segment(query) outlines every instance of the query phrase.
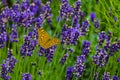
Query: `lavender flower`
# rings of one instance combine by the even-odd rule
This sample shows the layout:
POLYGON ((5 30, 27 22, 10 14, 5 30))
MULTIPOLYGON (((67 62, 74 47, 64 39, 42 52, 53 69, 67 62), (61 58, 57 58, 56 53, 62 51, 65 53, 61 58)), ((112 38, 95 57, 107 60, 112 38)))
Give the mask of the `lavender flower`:
POLYGON ((8 55, 7 60, 4 60, 3 64, 0 66, 2 67, 1 74, 1 78, 5 80, 10 80, 11 77, 7 74, 13 72, 13 68, 14 68, 17 61, 12 55, 12 50, 10 49, 8 49, 8 55))
POLYGON ((55 52, 56 46, 53 46, 45 50, 45 55, 49 63, 50 62, 51 62, 53 58, 55 52))
POLYGON ((22 80, 32 80, 32 75, 27 73, 23 73, 22 76, 22 80))
POLYGON ((66 74, 66 80, 72 80, 73 67, 70 67, 70 65, 67 69, 66 74))
POLYGON ((7 0, 2 0, 2 4, 3 6, 7 6, 8 5, 7 0))
POLYGON ((92 57, 93 61, 93 63, 99 66, 100 67, 105 67, 108 62, 109 56, 110 55, 106 54, 106 52, 102 49, 98 49, 95 56, 92 57))
POLYGON ((10 35, 10 41, 13 42, 18 42, 18 33, 16 28, 16 24, 15 26, 13 23, 12 32, 10 35))
POLYGON ((84 41, 82 45, 82 55, 85 55, 85 57, 89 55, 88 54, 90 51, 90 42, 88 41, 84 41))
POLYGON ((98 74, 97 71, 94 75, 94 80, 98 80, 98 74))
POLYGON ((62 3, 60 11, 60 16, 61 18, 66 20, 72 15, 73 11, 73 9, 70 5, 67 0, 61 0, 62 3))
POLYGON ((76 45, 77 43, 77 41, 80 35, 79 29, 75 28, 66 28, 66 26, 65 24, 62 30, 62 34, 61 32, 62 36, 62 41, 60 41, 64 44, 68 44, 67 45, 73 44, 76 45))
POLYGON ((81 3, 79 0, 75 2, 74 12, 79 12, 80 11, 81 3))
POLYGON ((119 59, 118 57, 117 62, 120 62, 120 58, 119 59))
POLYGON ((117 19, 117 18, 118 17, 114 16, 114 20, 116 23, 117 19))
POLYGON ((8 35, 6 31, 6 27, 4 23, 1 27, 0 32, 0 48, 3 48, 4 47, 6 42, 7 42, 8 39, 8 35))
POLYGON ((95 20, 97 21, 94 21, 94 27, 98 29, 100 28, 100 25, 99 20, 95 20))
POLYGON ((113 55, 113 53, 118 51, 117 44, 115 43, 111 45, 110 48, 110 55, 113 55))
POLYGON ((110 76, 109 73, 104 72, 104 74, 102 78, 102 80, 110 80, 110 76))
POLYGON ((84 22, 83 20, 81 29, 82 35, 86 35, 87 30, 89 26, 89 22, 87 20, 85 21, 84 22))
POLYGON ((63 66, 66 60, 69 55, 67 52, 61 59, 60 62, 63 66))
POLYGON ((113 76, 113 80, 120 80, 117 76, 113 76))
POLYGON ((73 72, 74 76, 79 78, 80 77, 82 76, 85 69, 85 62, 86 60, 84 55, 79 56, 77 57, 77 61, 73 68, 73 72))
POLYGON ((94 21, 96 17, 96 15, 93 11, 90 15, 90 16, 91 21, 95 22, 94 21))
POLYGON ((106 35, 104 31, 103 31, 99 33, 99 42, 98 40, 100 46, 101 45, 102 45, 106 38, 106 35))
POLYGON ((48 62, 51 62, 54 55, 54 54, 56 47, 57 46, 53 46, 47 49, 43 49, 45 48, 40 47, 40 49, 38 53, 39 56, 45 55, 46 59, 47 57, 48 62))
POLYGON ((32 56, 33 51, 37 44, 37 41, 38 40, 34 39, 32 41, 31 36, 26 36, 24 42, 24 43, 21 47, 20 52, 21 56, 32 56))
POLYGON ((42 14, 40 15, 39 16, 39 17, 34 19, 35 22, 37 27, 39 28, 42 27, 43 22, 45 18, 42 14))

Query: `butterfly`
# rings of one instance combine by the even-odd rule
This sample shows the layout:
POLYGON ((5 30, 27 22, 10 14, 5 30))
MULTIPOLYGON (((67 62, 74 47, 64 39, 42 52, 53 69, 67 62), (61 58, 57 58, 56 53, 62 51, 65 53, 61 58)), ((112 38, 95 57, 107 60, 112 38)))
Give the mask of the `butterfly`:
POLYGON ((44 29, 40 28, 38 28, 38 42, 42 48, 43 47, 45 49, 49 48, 55 45, 60 43, 59 39, 55 38, 52 38, 44 29))

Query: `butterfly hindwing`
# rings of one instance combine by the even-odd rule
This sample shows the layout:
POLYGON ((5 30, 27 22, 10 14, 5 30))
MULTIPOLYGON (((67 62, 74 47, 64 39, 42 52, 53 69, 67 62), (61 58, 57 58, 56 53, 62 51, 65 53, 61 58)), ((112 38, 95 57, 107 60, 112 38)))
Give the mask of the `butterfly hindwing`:
POLYGON ((48 41, 45 45, 45 48, 48 48, 60 43, 60 41, 56 38, 52 38, 52 39, 48 41))

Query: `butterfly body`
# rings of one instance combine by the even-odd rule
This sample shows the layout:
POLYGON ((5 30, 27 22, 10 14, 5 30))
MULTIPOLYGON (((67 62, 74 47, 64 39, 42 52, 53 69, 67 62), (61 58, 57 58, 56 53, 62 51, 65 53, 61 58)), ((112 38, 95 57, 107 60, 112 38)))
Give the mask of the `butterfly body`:
POLYGON ((41 46, 45 49, 49 48, 55 45, 60 43, 60 41, 56 38, 52 38, 46 31, 41 28, 39 28, 38 31, 38 42, 40 45, 41 46))

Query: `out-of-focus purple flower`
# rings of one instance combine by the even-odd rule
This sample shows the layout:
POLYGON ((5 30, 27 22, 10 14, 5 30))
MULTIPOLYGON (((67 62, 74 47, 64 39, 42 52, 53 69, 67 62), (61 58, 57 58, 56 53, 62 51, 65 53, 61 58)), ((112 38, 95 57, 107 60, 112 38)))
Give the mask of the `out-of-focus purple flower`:
POLYGON ((25 1, 21 3, 20 7, 22 11, 24 11, 28 9, 29 9, 30 3, 27 1, 25 1))
POLYGON ((38 10, 39 10, 39 6, 35 5, 35 3, 31 3, 33 4, 30 4, 30 11, 35 14, 37 14, 38 10))
POLYGON ((66 25, 64 25, 62 31, 61 35, 62 33, 62 39, 61 43, 69 45, 72 44, 76 45, 77 43, 77 41, 80 35, 80 33, 79 29, 75 28, 67 28, 66 25))
POLYGON ((85 62, 86 60, 84 55, 79 56, 77 57, 77 61, 73 68, 73 72, 74 76, 78 78, 82 76, 84 72, 85 68, 85 62))
POLYGON ((9 49, 8 47, 8 54, 7 58, 11 58, 12 56, 12 49, 9 49))
POLYGON ((85 57, 89 55, 88 54, 90 51, 90 42, 86 40, 87 41, 83 41, 82 48, 82 55, 85 55, 85 57))
POLYGON ((61 59, 60 62, 63 66, 66 60, 69 55, 67 52, 61 59))
POLYGON ((118 51, 117 44, 115 43, 111 45, 110 48, 110 55, 113 55, 115 51, 116 53, 118 51))
POLYGON ((11 77, 8 75, 8 64, 6 63, 4 63, 0 66, 2 67, 1 74, 1 78, 5 80, 10 80, 11 77))
POLYGON ((72 80, 73 67, 70 67, 70 65, 67 69, 66 74, 66 80, 72 80))
POLYGON ((117 44, 117 48, 120 49, 120 40, 118 40, 117 44))
POLYGON ((41 4, 41 0, 33 0, 33 3, 35 3, 35 5, 40 6, 41 4))
POLYGON ((94 75, 94 80, 98 80, 98 74, 97 71, 94 75))
POLYGON ((96 17, 96 15, 93 11, 90 15, 90 16, 91 21, 95 22, 94 21, 96 17))
POLYGON ((81 2, 79 0, 75 2, 75 5, 74 10, 75 12, 79 12, 80 10, 81 2))
POLYGON ((120 62, 120 58, 118 58, 117 61, 120 62))
POLYGON ((13 24, 12 29, 12 31, 10 35, 10 41, 13 42, 18 42, 18 37, 17 26, 13 24))
POLYGON ((116 23, 117 19, 117 18, 118 17, 114 16, 114 20, 116 23))
POLYGON ((41 56, 45 53, 45 49, 41 47, 40 48, 38 54, 40 56, 41 56))
POLYGON ((114 75, 113 78, 113 80, 120 80, 117 76, 114 75))
POLYGON ((110 80, 110 76, 109 73, 104 72, 104 74, 102 78, 102 80, 110 80))
POLYGON ((92 57, 93 61, 93 63, 99 66, 100 67, 105 67, 108 62, 109 56, 103 49, 98 49, 96 53, 97 54, 92 57))
POLYGON ((8 5, 7 0, 2 0, 2 4, 3 6, 7 6, 8 5))
POLYGON ((73 18, 72 21, 72 27, 80 28, 79 19, 77 18, 73 18))
POLYGON ((100 25, 99 20, 95 20, 97 21, 94 21, 94 27, 98 29, 100 28, 100 25))
POLYGON ((74 50, 70 48, 68 48, 68 50, 70 53, 74 52, 74 50))
POLYGON ((61 0, 62 3, 68 3, 68 0, 61 0))
POLYGON ((89 22, 87 20, 82 22, 81 31, 82 35, 86 35, 87 30, 89 26, 89 22))
POLYGON ((32 75, 27 73, 23 73, 22 76, 22 80, 32 80, 32 75))
POLYGON ((52 46, 52 47, 45 49, 41 47, 40 48, 39 52, 38 53, 39 56, 45 55, 46 59, 47 57, 48 62, 51 62, 53 58, 56 47, 57 46, 52 46))
POLYGON ((104 31, 103 31, 98 34, 99 36, 99 40, 98 41, 99 45, 102 45, 106 38, 106 35, 104 31))

